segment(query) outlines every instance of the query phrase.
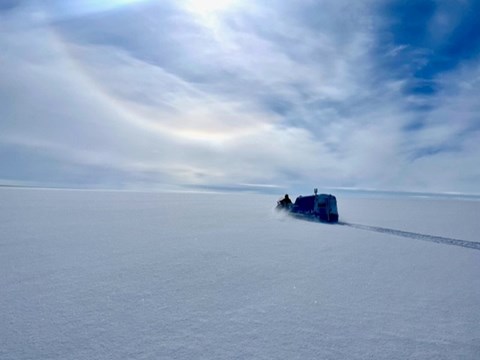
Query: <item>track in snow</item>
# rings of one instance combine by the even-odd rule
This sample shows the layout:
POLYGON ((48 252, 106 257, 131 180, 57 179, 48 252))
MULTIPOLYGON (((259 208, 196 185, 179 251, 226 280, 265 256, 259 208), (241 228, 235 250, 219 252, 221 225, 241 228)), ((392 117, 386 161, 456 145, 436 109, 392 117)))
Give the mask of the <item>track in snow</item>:
POLYGON ((480 242, 476 242, 444 237, 423 234, 392 229, 380 227, 357 224, 341 222, 337 224, 359 229, 377 232, 419 240, 449 245, 459 246, 476 250, 480 250, 480 242))

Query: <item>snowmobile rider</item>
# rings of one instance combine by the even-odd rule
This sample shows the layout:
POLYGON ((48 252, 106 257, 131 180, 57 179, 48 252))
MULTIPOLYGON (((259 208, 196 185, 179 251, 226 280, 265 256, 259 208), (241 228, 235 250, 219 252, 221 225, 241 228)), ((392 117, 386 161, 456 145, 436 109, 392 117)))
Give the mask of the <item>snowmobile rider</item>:
POLYGON ((290 199, 288 194, 285 194, 285 197, 277 203, 282 207, 289 207, 292 203, 291 199, 290 199))

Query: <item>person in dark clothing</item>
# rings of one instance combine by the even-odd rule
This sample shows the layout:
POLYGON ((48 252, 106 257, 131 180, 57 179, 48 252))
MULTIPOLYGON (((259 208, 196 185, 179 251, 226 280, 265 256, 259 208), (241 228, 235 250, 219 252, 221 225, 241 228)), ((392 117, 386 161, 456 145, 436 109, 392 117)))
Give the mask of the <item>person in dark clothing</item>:
POLYGON ((278 203, 279 206, 284 208, 289 207, 292 203, 291 199, 290 199, 288 194, 285 194, 285 197, 281 200, 278 203))

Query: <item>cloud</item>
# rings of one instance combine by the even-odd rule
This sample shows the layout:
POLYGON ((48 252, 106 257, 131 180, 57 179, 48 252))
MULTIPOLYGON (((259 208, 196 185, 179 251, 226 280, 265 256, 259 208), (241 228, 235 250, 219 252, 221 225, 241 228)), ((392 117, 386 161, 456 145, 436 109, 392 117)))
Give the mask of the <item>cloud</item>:
POLYGON ((48 9, 40 5, 8 10, 0 38, 2 48, 0 76, 0 145, 23 158, 20 164, 3 167, 0 178, 71 183, 86 183, 99 186, 171 186, 221 189, 259 188, 348 187, 413 191, 478 191, 478 172, 473 165, 479 158, 478 146, 479 110, 476 99, 479 72, 475 53, 458 52, 441 65, 432 50, 443 49, 446 42, 469 30, 457 30, 465 11, 454 11, 428 1, 417 4, 429 9, 424 17, 416 14, 418 9, 396 2, 386 9, 374 1, 353 5, 346 1, 270 2, 268 7, 257 2, 232 2, 228 8, 194 13, 181 3, 164 1, 111 2, 98 8, 92 3, 65 3, 52 0, 48 9), (35 158, 36 153, 51 175, 23 172, 35 158), (444 168, 455 166, 455 174, 445 174, 444 168), (440 32, 438 24, 448 24, 449 31, 440 32), (407 26, 401 21, 415 17, 407 26))

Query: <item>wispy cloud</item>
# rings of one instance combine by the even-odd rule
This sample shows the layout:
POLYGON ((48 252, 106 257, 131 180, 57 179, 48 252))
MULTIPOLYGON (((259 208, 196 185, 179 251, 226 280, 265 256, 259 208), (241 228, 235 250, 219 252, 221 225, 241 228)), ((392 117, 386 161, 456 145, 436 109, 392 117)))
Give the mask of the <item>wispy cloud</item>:
MULTIPOLYGON (((455 6, 423 1, 414 4, 392 1, 387 5, 374 1, 353 5, 346 1, 255 2, 231 1, 223 7, 194 9, 189 1, 109 1, 100 6, 94 2, 63 2, 51 0, 48 7, 38 4, 0 8, 2 19, 0 45, 5 50, 0 57, 0 140, 10 164, 1 169, 0 178, 73 183, 81 183, 88 169, 98 174, 98 184, 124 185, 235 188, 255 184, 255 188, 350 187, 389 190, 479 192, 479 108, 478 104, 480 34, 470 14, 476 3, 467 1, 455 6), (25 171, 38 154, 44 164, 51 163, 49 175, 25 171), (15 166, 12 156, 28 153, 15 166), (462 36, 471 34, 468 46, 462 36)), ((85 183, 94 186, 91 175, 85 183)))

